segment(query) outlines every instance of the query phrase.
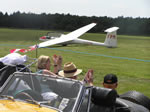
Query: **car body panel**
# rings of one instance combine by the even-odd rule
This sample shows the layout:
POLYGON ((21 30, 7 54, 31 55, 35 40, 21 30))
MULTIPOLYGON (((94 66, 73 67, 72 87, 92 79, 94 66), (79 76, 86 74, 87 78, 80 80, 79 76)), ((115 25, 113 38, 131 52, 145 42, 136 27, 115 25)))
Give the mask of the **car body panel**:
POLYGON ((37 105, 32 104, 23 102, 22 101, 18 101, 4 100, 0 100, 0 112, 58 112, 58 111, 45 107, 44 107, 37 105))

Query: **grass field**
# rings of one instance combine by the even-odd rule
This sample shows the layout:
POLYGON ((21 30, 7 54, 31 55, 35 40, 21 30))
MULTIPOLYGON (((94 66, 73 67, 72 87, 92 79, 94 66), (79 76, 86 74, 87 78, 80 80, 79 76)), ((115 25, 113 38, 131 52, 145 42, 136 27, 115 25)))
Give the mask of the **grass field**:
MULTIPOLYGON (((144 94, 145 95, 150 97, 150 37, 119 35, 118 36, 118 47, 116 48, 108 48, 100 46, 75 45, 69 45, 65 47, 55 46, 54 46, 47 48, 42 48, 38 49, 38 56, 42 55, 40 54, 52 56, 53 54, 62 55, 63 57, 63 63, 71 61, 75 63, 76 64, 78 68, 82 68, 84 72, 80 75, 80 79, 82 79, 87 70, 91 68, 94 69, 94 84, 97 86, 102 86, 101 82, 102 83, 104 75, 108 73, 112 73, 117 74, 117 75, 119 79, 119 85, 117 90, 119 94, 125 93, 126 92, 130 90, 135 90, 140 92, 144 94)), ((0 57, 2 57, 8 54, 10 49, 19 48, 28 48, 28 46, 33 45, 37 43, 39 43, 38 38, 41 36, 45 35, 48 31, 37 30, 33 30, 11 29, 5 29, 1 28, 0 31, 0 57)), ((105 34, 91 33, 86 33, 86 34, 81 37, 81 38, 98 41, 103 42, 105 39, 105 34)), ((34 51, 26 53, 29 57, 35 58, 36 57, 36 53, 37 52, 34 51)), ((32 69, 34 71, 35 66, 33 66, 32 69)))

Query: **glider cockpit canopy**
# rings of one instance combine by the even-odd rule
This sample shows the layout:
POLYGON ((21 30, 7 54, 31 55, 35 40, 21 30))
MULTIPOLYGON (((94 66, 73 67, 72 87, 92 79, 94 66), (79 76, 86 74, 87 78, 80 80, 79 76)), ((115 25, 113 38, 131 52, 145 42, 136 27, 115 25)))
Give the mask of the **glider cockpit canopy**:
POLYGON ((48 32, 46 36, 39 37, 41 38, 38 40, 45 41, 52 39, 58 38, 62 36, 64 34, 61 32, 48 32))

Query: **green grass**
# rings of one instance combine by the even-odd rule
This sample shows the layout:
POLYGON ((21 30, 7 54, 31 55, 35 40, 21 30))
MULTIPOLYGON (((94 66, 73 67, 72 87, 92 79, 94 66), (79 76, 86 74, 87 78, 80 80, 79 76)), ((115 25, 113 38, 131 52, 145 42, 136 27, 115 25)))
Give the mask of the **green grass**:
MULTIPOLYGON (((130 90, 136 90, 150 97, 150 91, 149 93, 150 87, 150 61, 150 47, 150 37, 119 35, 118 36, 118 47, 116 48, 108 48, 101 46, 78 45, 69 45, 65 47, 55 46, 54 46, 47 48, 42 48, 38 49, 38 56, 42 55, 40 54, 52 56, 53 54, 62 55, 63 57, 63 63, 71 61, 75 63, 78 68, 82 68, 83 69, 83 73, 81 74, 79 78, 82 79, 87 70, 91 68, 94 69, 94 85, 98 86, 102 86, 101 82, 102 83, 104 75, 108 73, 112 73, 117 74, 117 75, 119 79, 119 85, 117 90, 119 94, 125 93, 126 92, 130 90)), ((44 35, 48 32, 46 31, 38 30, 34 30, 12 29, 2 29, 1 27, 0 32, 0 57, 2 57, 8 54, 10 49, 17 48, 28 48, 28 46, 33 45, 37 43, 39 43, 38 38, 43 35, 44 35)), ((103 42, 105 39, 105 34, 91 33, 86 33, 80 38, 86 39, 103 42)), ((33 58, 36 57, 36 53, 37 52, 34 51, 26 53, 28 56, 33 58)), ((33 71, 34 71, 35 66, 32 67, 33 71)))

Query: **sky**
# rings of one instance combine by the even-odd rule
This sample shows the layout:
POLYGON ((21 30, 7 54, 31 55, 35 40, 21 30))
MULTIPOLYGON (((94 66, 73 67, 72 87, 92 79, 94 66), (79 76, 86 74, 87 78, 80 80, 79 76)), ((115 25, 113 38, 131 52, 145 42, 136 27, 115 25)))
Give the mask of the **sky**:
POLYGON ((145 17, 150 18, 150 0, 1 0, 0 5, 0 11, 4 13, 7 12, 8 14, 12 14, 14 12, 20 11, 21 13, 25 12, 26 13, 37 13, 35 14, 47 13, 56 14, 54 13, 64 14, 68 14, 82 16, 96 16, 98 17, 103 16, 114 17, 114 18, 119 16, 128 17, 134 17, 132 18, 141 17, 145 17))

